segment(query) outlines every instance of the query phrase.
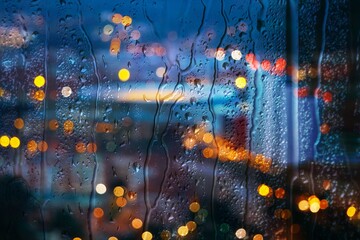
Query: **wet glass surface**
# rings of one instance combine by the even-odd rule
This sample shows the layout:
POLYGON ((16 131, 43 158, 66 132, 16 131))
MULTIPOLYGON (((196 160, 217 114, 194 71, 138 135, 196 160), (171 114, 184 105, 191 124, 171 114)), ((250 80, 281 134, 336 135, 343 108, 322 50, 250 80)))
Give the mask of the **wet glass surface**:
POLYGON ((360 72, 359 68, 360 8, 356 0, 282 1, 250 0, 136 1, 2 0, 0 7, 0 239, 96 240, 141 239, 360 239, 360 172, 360 72))

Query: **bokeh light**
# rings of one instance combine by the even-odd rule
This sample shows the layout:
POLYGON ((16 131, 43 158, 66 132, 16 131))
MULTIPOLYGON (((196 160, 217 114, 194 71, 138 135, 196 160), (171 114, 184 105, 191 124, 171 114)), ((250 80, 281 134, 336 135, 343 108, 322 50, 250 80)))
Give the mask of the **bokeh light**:
POLYGON ((139 40, 141 35, 140 31, 136 30, 133 30, 130 34, 131 38, 134 40, 139 40))
POLYGON ((111 55, 115 55, 116 56, 120 51, 121 42, 119 38, 112 38, 111 41, 110 45, 110 49, 109 50, 111 55))
POLYGON ((24 122, 22 118, 18 118, 14 120, 14 127, 20 130, 21 129, 24 127, 24 122))
POLYGON ((132 18, 128 16, 123 16, 121 20, 121 24, 126 27, 131 25, 132 23, 132 18))
POLYGON ((158 67, 156 70, 156 76, 160 78, 162 78, 164 76, 166 69, 163 67, 158 67))
POLYGON ((48 145, 46 141, 39 141, 37 145, 39 151, 42 152, 46 152, 48 148, 48 145))
POLYGON ((112 17, 112 22, 116 24, 120 24, 122 21, 122 15, 117 13, 115 13, 112 17))
POLYGON ((98 183, 100 184, 97 184, 95 189, 97 193, 101 195, 106 193, 107 188, 106 187, 103 183, 98 183))
POLYGON ((10 138, 8 136, 4 135, 0 137, 0 145, 3 147, 8 147, 10 143, 10 138))
POLYGON ((192 202, 189 206, 190 211, 194 213, 198 212, 200 209, 200 204, 197 202, 192 202))
POLYGON ((188 221, 186 224, 186 226, 190 232, 194 231, 197 227, 197 226, 196 222, 192 221, 188 221))
POLYGON ((116 186, 113 190, 114 195, 117 197, 121 197, 123 196, 125 191, 124 192, 124 188, 120 186, 116 186))
POLYGON ((78 153, 82 153, 86 152, 86 145, 82 142, 78 142, 77 144, 76 142, 75 148, 78 153))
POLYGON ((103 29, 103 33, 106 35, 111 35, 113 33, 114 29, 114 27, 110 24, 106 24, 108 25, 105 25, 103 29))
POLYGON ((150 231, 146 231, 142 233, 142 240, 151 240, 153 237, 152 233, 148 232, 150 231))
POLYGON ((50 130, 55 131, 59 126, 58 121, 54 119, 53 119, 49 121, 48 125, 50 130))
POLYGON ((63 125, 64 129, 64 133, 69 134, 71 134, 73 131, 74 127, 74 123, 70 120, 66 120, 63 125))
POLYGON ((279 188, 275 190, 275 197, 280 199, 284 198, 285 192, 286 191, 282 188, 279 188))
POLYGON ((104 214, 104 212, 102 208, 97 207, 98 208, 96 208, 93 210, 93 214, 95 218, 102 218, 104 214))
POLYGON ((64 86, 66 87, 63 87, 61 91, 62 95, 62 96, 67 98, 68 97, 72 94, 72 89, 68 86, 64 86))
POLYGON ((246 78, 244 77, 239 77, 235 79, 235 83, 236 87, 240 88, 241 89, 245 88, 247 84, 246 78))
POLYGON ((266 185, 265 184, 261 184, 260 186, 259 184, 258 191, 259 195, 263 196, 263 197, 267 196, 270 192, 270 188, 266 185))
POLYGON ((128 81, 130 77, 130 73, 129 70, 122 68, 124 69, 119 70, 118 75, 118 76, 120 80, 126 82, 124 81, 128 81))
POLYGON ((351 218, 352 217, 354 216, 357 210, 354 206, 350 206, 347 210, 346 212, 347 216, 351 218))
POLYGON ((244 239, 246 236, 246 230, 243 228, 239 228, 241 229, 237 229, 235 233, 235 236, 239 239, 244 239))
POLYGON ((309 204, 307 200, 301 200, 298 204, 298 206, 299 210, 303 211, 307 211, 309 208, 309 204))
POLYGON ((308 202, 310 207, 309 208, 312 213, 317 213, 320 209, 320 202, 319 198, 318 198, 314 195, 313 195, 308 198, 308 202))
POLYGON ((253 240, 263 240, 263 236, 260 234, 256 234, 255 236, 254 234, 253 240))
POLYGON ((39 75, 40 76, 36 76, 34 79, 34 85, 39 88, 44 86, 45 84, 45 78, 43 76, 39 75))
POLYGON ((240 60, 242 56, 242 54, 240 50, 234 50, 231 52, 231 56, 233 60, 240 60))
POLYGON ((38 90, 33 94, 33 98, 38 101, 43 101, 45 98, 45 92, 42 90, 38 90))
POLYGON ((142 219, 141 221, 139 218, 136 218, 132 220, 131 224, 134 229, 140 229, 143 225, 142 219))
POLYGON ((187 227, 188 226, 180 226, 177 231, 179 235, 179 236, 183 237, 187 235, 189 231, 187 227))
POLYGON ((38 147, 37 148, 37 144, 35 140, 30 140, 27 145, 27 149, 29 152, 33 152, 37 151, 38 147))
POLYGON ((12 137, 10 140, 10 146, 13 148, 18 148, 20 145, 20 139, 17 137, 12 137))
POLYGON ((202 138, 204 142, 209 144, 210 143, 213 141, 213 135, 210 133, 206 133, 202 136, 204 137, 202 138))
POLYGON ((125 207, 127 203, 127 202, 126 198, 122 197, 118 197, 116 200, 116 205, 119 207, 125 207))

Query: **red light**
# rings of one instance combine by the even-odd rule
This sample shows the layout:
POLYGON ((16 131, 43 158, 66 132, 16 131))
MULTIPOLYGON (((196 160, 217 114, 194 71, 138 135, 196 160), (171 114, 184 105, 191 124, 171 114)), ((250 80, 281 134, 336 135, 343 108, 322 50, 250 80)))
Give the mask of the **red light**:
POLYGON ((264 60, 261 62, 261 66, 263 70, 268 71, 271 69, 271 62, 268 60, 264 60))
POLYGON ((286 64, 287 64, 285 59, 284 58, 280 58, 276 60, 275 65, 275 70, 274 68, 275 74, 279 74, 283 73, 283 72, 285 69, 286 68, 286 64))
POLYGON ((327 91, 328 92, 323 93, 322 97, 325 103, 329 103, 333 101, 332 100, 333 98, 332 93, 331 93, 327 91))
POLYGON ((298 88, 297 92, 297 96, 300 98, 304 98, 304 97, 308 96, 308 88, 306 87, 300 87, 302 88, 298 88))

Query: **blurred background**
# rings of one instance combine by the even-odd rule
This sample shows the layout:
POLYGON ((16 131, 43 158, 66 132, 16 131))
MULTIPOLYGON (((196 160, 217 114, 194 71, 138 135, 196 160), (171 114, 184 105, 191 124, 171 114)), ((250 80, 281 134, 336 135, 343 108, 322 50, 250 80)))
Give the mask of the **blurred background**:
POLYGON ((360 239, 360 172, 360 72, 359 68, 360 8, 356 0, 277 1, 251 0, 138 1, 2 0, 0 7, 0 239, 93 240, 144 239, 360 239))

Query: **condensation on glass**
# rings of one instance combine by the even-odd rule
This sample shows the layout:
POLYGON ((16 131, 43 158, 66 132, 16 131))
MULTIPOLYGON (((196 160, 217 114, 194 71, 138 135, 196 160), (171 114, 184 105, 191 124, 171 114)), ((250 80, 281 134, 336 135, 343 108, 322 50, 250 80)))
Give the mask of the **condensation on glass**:
POLYGON ((75 1, 67 0, 51 1, 39 0, 9 1, 0 1, 0 239, 69 239, 73 240, 98 239, 255 239, 360 239, 359 155, 360 149, 360 72, 359 68, 360 10, 356 0, 278 1, 224 1, 197 0, 191 1, 75 1))

